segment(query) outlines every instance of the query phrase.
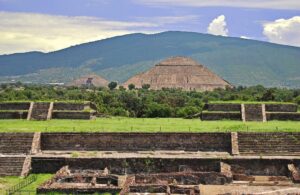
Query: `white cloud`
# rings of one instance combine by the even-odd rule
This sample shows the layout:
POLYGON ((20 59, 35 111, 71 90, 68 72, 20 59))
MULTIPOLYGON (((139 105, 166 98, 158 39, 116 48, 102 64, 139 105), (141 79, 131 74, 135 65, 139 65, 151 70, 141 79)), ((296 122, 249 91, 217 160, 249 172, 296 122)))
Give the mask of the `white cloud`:
POLYGON ((149 5, 160 6, 191 6, 196 7, 194 6, 201 7, 211 6, 232 7, 236 7, 257 8, 278 9, 287 9, 298 10, 300 9, 300 5, 299 0, 250 0, 252 1, 246 0, 135 0, 136 2, 149 5))
POLYGON ((228 31, 226 21, 226 19, 224 15, 221 15, 219 16, 212 21, 209 25, 207 31, 210 34, 217 35, 228 36, 228 31))
POLYGON ((282 44, 297 46, 300 46, 300 16, 296 16, 289 19, 279 19, 271 22, 267 22, 263 24, 264 28, 263 33, 268 39, 271 42, 282 44))
POLYGON ((69 46, 91 41, 93 41, 120 35, 137 32, 154 33, 163 28, 163 26, 167 24, 176 23, 191 19, 195 16, 167 17, 158 17, 154 20, 145 18, 143 20, 135 22, 117 21, 111 21, 100 18, 80 16, 74 17, 50 15, 30 13, 8 12, 0 12, 0 54, 4 54, 29 51, 42 51, 46 52, 61 49, 69 46))
MULTIPOLYGON (((40 14, 28 13, 6 12, 0 12, 0 53, 4 54, 29 51, 42 51, 46 52, 61 49, 69 46, 91 41, 93 41, 120 35, 137 32, 151 33, 158 32, 154 30, 146 30, 149 29, 154 29, 162 26, 166 23, 175 23, 184 20, 185 17, 170 17, 160 21, 159 23, 150 20, 145 22, 134 22, 114 21, 110 21, 99 18, 81 16, 77 17, 59 16, 40 14)), ((189 19, 190 17, 185 18, 189 19)))

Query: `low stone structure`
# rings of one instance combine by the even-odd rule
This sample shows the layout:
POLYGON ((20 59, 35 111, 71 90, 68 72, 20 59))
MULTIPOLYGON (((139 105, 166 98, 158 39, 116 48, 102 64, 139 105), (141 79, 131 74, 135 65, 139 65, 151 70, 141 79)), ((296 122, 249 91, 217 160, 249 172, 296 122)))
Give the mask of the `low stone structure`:
POLYGON ((158 192, 172 194, 198 194, 211 185, 215 185, 226 192, 231 191, 226 186, 236 188, 242 185, 247 187, 247 192, 251 194, 257 190, 254 186, 267 187, 271 186, 277 189, 284 190, 284 186, 298 187, 300 171, 300 133, 245 133, 233 132, 231 133, 104 133, 60 133, 10 134, 4 133, 0 135, 0 145, 5 147, 0 147, 0 175, 16 175, 32 173, 57 173, 54 177, 38 188, 38 192, 45 193, 52 192, 75 193, 116 192, 121 194, 158 192))
POLYGON ((92 75, 87 75, 74 80, 67 84, 69 86, 86 87, 107 87, 109 82, 110 81, 108 81, 100 76, 95 74, 90 74, 92 75))
POLYGON ((42 142, 41 146, 42 150, 57 150, 96 151, 107 151, 111 150, 118 151, 133 151, 166 150, 202 151, 209 151, 230 152, 231 142, 230 138, 231 134, 229 133, 42 133, 41 138, 42 142))
POLYGON ((91 118, 95 113, 95 106, 89 102, 83 103, 79 103, 57 102, 24 102, 18 103, 8 102, 6 103, 0 103, 0 119, 16 119, 39 120, 62 119, 84 119, 86 120, 91 118))
POLYGON ((203 111, 200 116, 201 120, 232 120, 253 121, 260 121, 264 122, 272 120, 285 120, 300 121, 300 113, 296 111, 298 108, 297 104, 276 104, 272 103, 260 104, 259 103, 253 104, 249 103, 249 104, 225 103, 209 103, 204 106, 203 111))

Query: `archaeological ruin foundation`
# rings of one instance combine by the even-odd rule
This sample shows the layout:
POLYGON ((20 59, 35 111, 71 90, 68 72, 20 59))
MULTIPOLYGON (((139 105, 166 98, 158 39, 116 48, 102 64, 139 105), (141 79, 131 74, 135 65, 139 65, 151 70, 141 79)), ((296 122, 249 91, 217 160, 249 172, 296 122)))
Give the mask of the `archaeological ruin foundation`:
POLYGON ((38 187, 36 192, 43 193, 53 192, 72 193, 99 193, 106 192, 124 194, 149 193, 176 194, 233 194, 237 192, 248 194, 268 190, 278 190, 284 194, 300 193, 299 189, 300 177, 300 133, 253 133, 230 132, 226 133, 0 133, 0 176, 17 175, 25 176, 31 173, 50 173, 55 174, 52 178, 38 187))
POLYGON ((39 120, 63 119, 88 119, 92 118, 95 113, 94 108, 96 107, 92 103, 88 102, 82 103, 58 102, 0 102, 0 119, 16 119, 39 120))
POLYGON ((201 120, 230 120, 251 121, 260 121, 264 122, 272 120, 279 120, 288 121, 286 120, 295 121, 300 121, 300 113, 296 111, 298 110, 298 104, 286 103, 245 103, 209 103, 204 106, 204 110, 201 114, 201 120))

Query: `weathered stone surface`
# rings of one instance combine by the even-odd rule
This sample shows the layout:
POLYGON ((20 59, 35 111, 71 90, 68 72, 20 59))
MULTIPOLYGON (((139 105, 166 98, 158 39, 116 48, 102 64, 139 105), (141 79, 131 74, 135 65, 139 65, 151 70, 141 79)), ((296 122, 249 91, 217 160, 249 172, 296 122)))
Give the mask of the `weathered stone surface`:
POLYGON ((298 169, 296 168, 294 164, 288 164, 288 170, 290 171, 293 181, 297 183, 300 183, 300 173, 298 169))
POLYGON ((287 168, 287 164, 291 161, 289 160, 282 160, 262 159, 236 159, 226 162, 231 166, 231 170, 234 177, 239 174, 251 176, 256 176, 254 175, 261 176, 288 176, 289 172, 287 168))
POLYGON ((241 120, 241 114, 238 112, 202 112, 201 115, 201 120, 205 121, 212 120, 241 120))
POLYGON ((60 112, 54 111, 52 114, 52 118, 55 119, 74 119, 89 120, 91 118, 92 114, 90 112, 86 112, 80 111, 79 112, 73 111, 66 111, 60 112))
POLYGON ((133 151, 166 150, 175 150, 198 151, 218 151, 231 152, 231 144, 230 133, 42 133, 42 150, 80 150, 123 151, 133 151))
POLYGON ((28 110, 30 105, 30 102, 17 102, 13 103, 0 103, 0 110, 28 110))
POLYGON ((20 176, 22 171, 25 158, 26 157, 0 157, 0 176, 20 176))
POLYGON ((300 113, 285 112, 269 113, 271 112, 267 113, 266 114, 267 120, 273 120, 286 121, 290 120, 291 121, 300 121, 300 113))
POLYGON ((256 154, 261 155, 259 154, 268 155, 287 155, 295 153, 298 154, 300 153, 300 133, 238 133, 238 138, 239 150, 241 154, 256 154))
POLYGON ((108 159, 104 158, 74 158, 52 157, 32 157, 32 169, 33 173, 54 173, 58 171, 61 167, 68 165, 72 168, 77 169, 98 169, 102 170, 109 166, 111 174, 120 174, 155 173, 165 173, 183 171, 183 167, 185 168, 184 170, 190 170, 198 172, 220 172, 220 164, 219 160, 195 159, 163 159, 158 157, 156 158, 134 158, 120 159, 112 158, 108 159))
POLYGON ((238 155, 239 153, 238 138, 238 133, 236 132, 231 132, 231 146, 232 150, 231 154, 234 155, 238 155))
POLYGON ((42 102, 35 102, 33 106, 31 115, 30 120, 47 120, 47 118, 50 106, 50 103, 42 102))
POLYGON ((297 112, 298 106, 297 104, 266 104, 266 112, 297 112))
POLYGON ((134 84, 136 88, 141 88, 143 84, 150 84, 150 88, 156 90, 164 88, 180 88, 188 91, 192 90, 203 91, 212 90, 217 88, 221 88, 232 87, 229 83, 218 76, 209 70, 205 67, 199 64, 191 58, 183 57, 173 57, 163 61, 159 63, 154 67, 148 71, 144 73, 139 74, 131 78, 123 84, 126 87, 131 84, 134 84))
POLYGON ((29 154, 31 150, 32 143, 33 137, 33 133, 0 133, 0 153, 7 154, 29 154))
POLYGON ((11 111, 9 112, 0 112, 0 119, 26 119, 27 117, 28 112, 26 111, 11 111))
POLYGON ((83 103, 69 103, 59 102, 55 102, 54 105, 53 110, 70 110, 68 111, 78 110, 76 111, 84 110, 85 104, 83 103))
POLYGON ((245 121, 263 121, 262 105, 260 104, 244 104, 245 110, 245 121))
POLYGON ((225 103, 219 103, 213 104, 215 103, 210 103, 206 105, 208 111, 221 111, 226 112, 235 111, 240 112, 241 110, 241 104, 237 104, 225 103))

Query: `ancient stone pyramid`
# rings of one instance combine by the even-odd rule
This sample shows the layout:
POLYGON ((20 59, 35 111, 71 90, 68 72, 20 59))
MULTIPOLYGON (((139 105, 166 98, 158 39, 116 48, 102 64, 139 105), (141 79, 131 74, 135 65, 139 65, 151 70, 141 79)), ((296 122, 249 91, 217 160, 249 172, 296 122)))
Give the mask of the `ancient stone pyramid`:
POLYGON ((93 74, 89 75, 87 75, 77 79, 73 81, 68 84, 70 86, 86 86, 103 87, 107 87, 109 82, 105 79, 97 75, 93 74))
POLYGON ((127 88, 129 84, 134 84, 136 88, 141 88, 143 84, 150 84, 150 88, 156 90, 164 88, 180 88, 187 91, 193 90, 200 91, 209 91, 217 88, 221 88, 232 87, 231 84, 224 80, 214 73, 202 65, 201 65, 194 60, 190 58, 186 57, 171 57, 171 58, 164 60, 157 64, 152 68, 148 71, 134 76, 127 81, 122 85, 127 88))

